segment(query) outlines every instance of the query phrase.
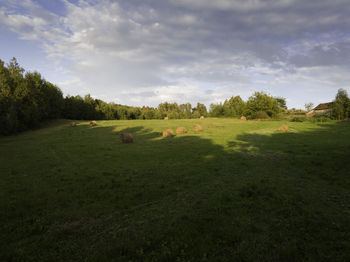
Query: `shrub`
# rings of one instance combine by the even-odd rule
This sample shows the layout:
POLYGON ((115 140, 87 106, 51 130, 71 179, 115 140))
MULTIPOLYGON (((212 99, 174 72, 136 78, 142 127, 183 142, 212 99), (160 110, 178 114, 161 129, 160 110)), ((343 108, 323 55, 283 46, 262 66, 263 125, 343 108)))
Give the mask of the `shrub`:
POLYGON ((318 117, 316 114, 316 116, 309 118, 307 118, 307 120, 314 123, 323 122, 328 122, 332 120, 329 116, 319 115, 318 117))
POLYGON ((268 119, 270 118, 268 114, 264 111, 259 111, 256 113, 256 117, 254 118, 259 119, 268 119))
POLYGON ((303 117, 294 117, 289 121, 294 122, 304 122, 306 119, 303 117))

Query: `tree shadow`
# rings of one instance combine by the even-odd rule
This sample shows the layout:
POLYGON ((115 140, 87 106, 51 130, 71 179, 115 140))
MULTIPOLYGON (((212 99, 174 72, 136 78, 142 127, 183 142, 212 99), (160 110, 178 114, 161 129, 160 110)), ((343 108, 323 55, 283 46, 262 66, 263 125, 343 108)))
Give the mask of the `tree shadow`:
POLYGON ((250 152, 263 162, 265 162, 264 166, 281 166, 291 170, 288 172, 295 176, 300 176, 306 178, 313 178, 317 177, 345 188, 350 186, 348 177, 350 164, 348 162, 350 156, 349 123, 343 122, 339 122, 331 124, 323 124, 315 125, 316 128, 301 132, 282 132, 276 131, 268 135, 264 135, 256 133, 245 133, 237 136, 237 141, 228 142, 228 147, 233 147, 240 152, 250 152))

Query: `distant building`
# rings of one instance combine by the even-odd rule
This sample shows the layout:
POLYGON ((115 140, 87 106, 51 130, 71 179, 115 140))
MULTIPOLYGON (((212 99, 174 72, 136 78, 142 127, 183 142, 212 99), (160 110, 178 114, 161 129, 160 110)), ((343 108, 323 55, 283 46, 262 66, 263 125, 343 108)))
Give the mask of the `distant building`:
POLYGON ((315 115, 328 115, 330 113, 331 107, 333 103, 334 102, 329 102, 327 103, 322 103, 317 106, 313 109, 306 113, 306 117, 311 117, 315 115))

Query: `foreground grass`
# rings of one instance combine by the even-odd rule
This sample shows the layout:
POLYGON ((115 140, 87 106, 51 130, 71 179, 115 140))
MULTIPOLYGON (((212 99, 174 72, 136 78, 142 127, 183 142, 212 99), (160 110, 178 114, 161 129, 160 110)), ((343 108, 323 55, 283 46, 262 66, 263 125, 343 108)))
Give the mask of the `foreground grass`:
POLYGON ((350 123, 333 122, 319 125, 310 123, 291 123, 280 121, 242 121, 230 119, 207 119, 199 120, 99 121, 97 127, 89 127, 88 122, 82 122, 73 128, 62 122, 58 125, 16 136, 0 138, 0 261, 350 261, 350 237, 350 123), (162 138, 161 133, 164 129, 185 126, 190 132, 171 138, 162 138), (119 137, 120 132, 132 132, 136 141, 132 144, 120 144, 119 137), (278 132, 277 127, 287 123, 291 131, 285 133, 278 132), (192 126, 198 123, 205 129, 198 134, 191 130, 192 126))

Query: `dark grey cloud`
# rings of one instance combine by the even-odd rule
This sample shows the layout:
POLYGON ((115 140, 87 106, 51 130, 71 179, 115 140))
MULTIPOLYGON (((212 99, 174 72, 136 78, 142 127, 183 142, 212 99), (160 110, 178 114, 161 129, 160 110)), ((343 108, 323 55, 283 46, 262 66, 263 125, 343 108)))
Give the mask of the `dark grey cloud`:
MULTIPOLYGON (((301 41, 307 42, 311 45, 317 45, 321 42, 328 44, 329 38, 336 43, 342 41, 349 36, 350 20, 350 6, 347 0, 335 0, 307 1, 295 0, 275 1, 271 0, 265 1, 230 1, 226 0, 214 1, 177 0, 173 1, 143 1, 142 6, 139 1, 129 1, 125 8, 133 11, 135 20, 145 25, 156 23, 160 24, 159 32, 161 36, 150 39, 152 45, 160 49, 165 45, 169 52, 165 57, 174 63, 178 62, 182 64, 194 58, 202 60, 201 51, 205 49, 213 49, 218 51, 217 55, 224 57, 234 54, 241 55, 247 53, 253 56, 252 60, 259 59, 263 62, 273 66, 275 62, 281 62, 290 63, 289 55, 287 51, 287 47, 301 41), (177 53, 170 48, 177 50, 189 50, 188 54, 184 53, 171 56, 177 53), (169 40, 173 40, 171 44, 164 40, 164 35, 169 40)), ((309 48, 298 50, 307 59, 314 60, 314 52, 309 48)), ((291 65, 297 65, 292 58, 291 65)), ((338 45, 341 49, 346 47, 338 45)))
POLYGON ((339 66, 350 67, 350 41, 345 42, 337 42, 332 44, 326 45, 317 45, 310 49, 306 55, 295 55, 290 58, 290 62, 294 65, 298 67, 302 67, 325 66, 339 66))

